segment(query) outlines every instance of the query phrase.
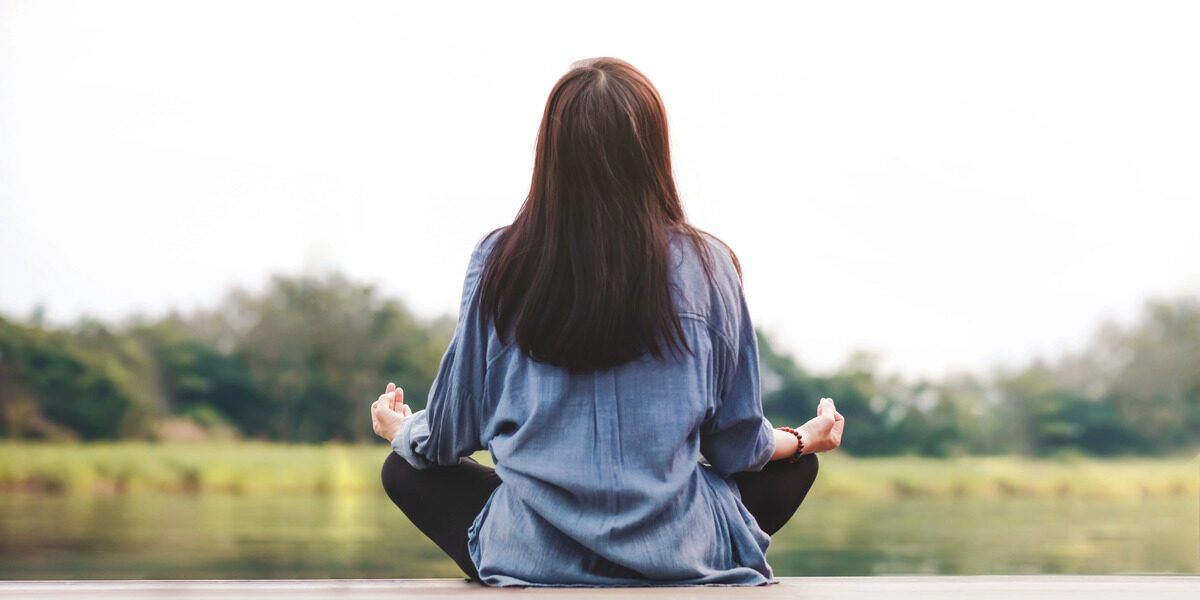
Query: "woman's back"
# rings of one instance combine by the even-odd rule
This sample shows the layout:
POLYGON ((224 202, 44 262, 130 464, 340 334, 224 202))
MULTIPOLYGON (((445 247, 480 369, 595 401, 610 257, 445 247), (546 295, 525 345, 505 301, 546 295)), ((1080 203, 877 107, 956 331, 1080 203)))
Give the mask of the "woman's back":
POLYGON ((644 585, 648 582, 758 584, 771 579, 765 555, 769 539, 737 499, 737 487, 726 479, 738 471, 756 471, 768 462, 774 447, 773 432, 761 413, 756 341, 735 267, 727 247, 707 235, 713 278, 707 277, 700 257, 688 236, 672 236, 670 276, 674 304, 691 352, 657 359, 647 355, 611 369, 577 373, 529 358, 515 343, 501 341, 491 320, 479 310, 479 279, 498 232, 477 244, 466 276, 458 326, 431 392, 428 407, 405 421, 392 447, 415 466, 456 464, 460 456, 485 447, 491 452, 501 481, 469 531, 468 549, 483 582, 493 585, 644 585), (702 466, 697 459, 701 451, 711 466, 702 466))
POLYGON ((765 555, 770 538, 793 514, 816 478, 816 453, 838 445, 842 421, 828 398, 822 400, 817 417, 797 429, 774 430, 763 416, 759 391, 757 343, 742 292, 736 258, 722 243, 688 224, 673 179, 665 108, 656 89, 640 71, 621 59, 601 57, 576 62, 549 94, 538 135, 530 191, 511 225, 484 238, 472 253, 455 334, 443 358, 425 410, 410 415, 393 383, 372 407, 373 428, 394 447, 380 474, 389 497, 469 575, 492 585, 764 584, 772 579, 765 555), (493 454, 495 470, 463 457, 485 447, 493 454))

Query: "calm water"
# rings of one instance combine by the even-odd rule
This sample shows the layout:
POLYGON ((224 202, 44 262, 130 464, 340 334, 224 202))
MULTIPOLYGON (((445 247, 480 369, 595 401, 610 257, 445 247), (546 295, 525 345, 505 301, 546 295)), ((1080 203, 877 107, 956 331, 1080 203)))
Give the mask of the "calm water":
MULTIPOLYGON (((462 576, 458 569, 404 519, 383 494, 367 496, 302 496, 271 498, 222 495, 164 495, 54 496, 8 493, 0 495, 0 579, 163 578, 378 578, 462 576)), ((911 499, 858 501, 817 497, 810 498, 789 525, 775 537, 769 557, 777 575, 1112 573, 1200 573, 1200 506, 1195 498, 1132 501, 911 499)))

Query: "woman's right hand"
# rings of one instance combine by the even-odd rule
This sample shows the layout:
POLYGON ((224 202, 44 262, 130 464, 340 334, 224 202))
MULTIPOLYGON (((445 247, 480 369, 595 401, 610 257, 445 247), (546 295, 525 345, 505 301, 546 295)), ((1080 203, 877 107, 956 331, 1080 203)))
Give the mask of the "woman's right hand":
POLYGON ((845 420, 843 416, 837 412, 832 398, 821 398, 817 410, 818 416, 810 420, 798 428, 803 445, 802 454, 825 452, 836 448, 840 446, 845 420))
POLYGON ((394 383, 389 383, 384 394, 379 397, 371 406, 371 413, 373 429, 376 434, 390 442, 394 439, 404 419, 412 415, 412 412, 408 405, 403 403, 403 390, 396 387, 394 383))

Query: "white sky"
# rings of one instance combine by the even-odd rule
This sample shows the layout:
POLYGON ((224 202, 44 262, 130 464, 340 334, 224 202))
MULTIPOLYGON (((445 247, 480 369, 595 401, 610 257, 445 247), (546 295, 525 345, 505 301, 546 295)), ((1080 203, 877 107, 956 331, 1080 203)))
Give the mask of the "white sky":
POLYGON ((1021 362, 1083 345, 1102 319, 1132 320, 1147 297, 1200 292, 1200 4, 1152 2, 853 2, 799 3, 491 2, 81 2, 0 0, 0 313, 21 317, 42 302, 55 322, 213 305, 234 283, 260 289, 271 274, 337 268, 430 316, 455 311, 470 248, 483 234, 510 221, 528 190, 536 132, 547 94, 574 59, 605 55, 628 59, 655 83, 668 106, 677 183, 692 221, 727 241, 741 257, 752 316, 811 368, 832 369, 857 348, 881 352, 884 366, 914 377, 1021 362))

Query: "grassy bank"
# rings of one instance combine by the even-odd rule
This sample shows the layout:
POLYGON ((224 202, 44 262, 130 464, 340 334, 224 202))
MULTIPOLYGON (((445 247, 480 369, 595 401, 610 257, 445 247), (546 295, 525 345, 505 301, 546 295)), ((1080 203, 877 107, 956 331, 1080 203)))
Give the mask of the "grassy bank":
MULTIPOLYGON (((85 444, 28 444, 0 442, 0 490, 54 493, 205 492, 246 494, 287 492, 300 493, 352 493, 380 491, 379 469, 388 451, 387 445, 290 445, 259 442, 218 442, 159 444, 128 442, 85 444)), ((1200 461, 1194 458, 1102 458, 1034 459, 1015 457, 968 457, 943 460, 911 457, 853 458, 836 452, 822 455, 820 474, 813 493, 834 497, 1066 497, 1099 498, 1194 496, 1200 493, 1200 461)), ((476 457, 488 463, 486 452, 476 457)))

